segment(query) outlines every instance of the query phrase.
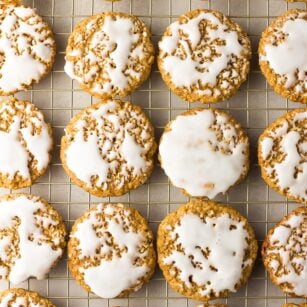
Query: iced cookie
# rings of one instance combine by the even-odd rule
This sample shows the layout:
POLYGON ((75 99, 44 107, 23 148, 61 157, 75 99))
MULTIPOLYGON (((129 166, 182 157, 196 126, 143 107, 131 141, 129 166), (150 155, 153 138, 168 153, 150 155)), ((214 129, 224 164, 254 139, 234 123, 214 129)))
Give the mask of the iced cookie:
POLYGON ((11 288, 13 289, 4 290, 0 292, 0 306, 3 307, 55 307, 55 305, 47 299, 45 298, 40 296, 39 293, 33 291, 29 291, 19 288, 11 288))
POLYGON ((286 303, 288 304, 283 304, 282 307, 307 307, 307 303, 296 304, 294 303, 286 303))
POLYGON ((75 184, 81 187, 85 190, 97 196, 118 196, 127 193, 129 190, 134 189, 145 182, 151 173, 154 165, 153 156, 156 149, 156 145, 154 137, 154 129, 149 120, 141 108, 129 102, 123 102, 119 100, 108 100, 96 104, 83 110, 74 117, 67 126, 65 135, 62 139, 61 146, 61 159, 65 170, 75 184))
POLYGON ((156 261, 156 257, 154 249, 152 232, 149 228, 146 220, 141 216, 137 210, 125 206, 121 204, 101 204, 92 208, 77 220, 73 226, 68 245, 68 263, 71 273, 74 277, 84 289, 97 295, 104 298, 125 297, 130 293, 139 290, 150 278, 154 272, 156 261))
POLYGON ((205 109, 197 108, 185 112, 178 116, 172 121, 166 125, 165 129, 160 141, 159 150, 159 158, 162 167, 173 184, 189 196, 213 198, 220 193, 226 193, 233 186, 241 181, 247 174, 249 167, 249 141, 247 136, 237 121, 227 113, 216 109, 205 109))
POLYGON ((18 91, 29 88, 32 84, 37 83, 46 75, 49 73, 52 68, 55 59, 56 49, 55 43, 52 32, 48 24, 37 14, 35 9, 21 5, 5 4, 0 4, 0 96, 10 95, 18 91))
POLYGON ((54 208, 44 200, 39 197, 26 194, 12 194, 0 197, 0 279, 8 280, 14 284, 18 284, 31 277, 39 279, 44 279, 48 273, 61 257, 66 246, 65 237, 66 233, 64 224, 62 218, 54 208))
POLYGON ((286 216, 269 231, 264 241, 262 248, 262 255, 264 264, 273 283, 280 287, 282 291, 289 295, 303 297, 307 298, 307 223, 307 207, 301 207, 294 210, 286 216))
POLYGON ((275 120, 272 124, 268 126, 260 137, 258 143, 258 158, 262 176, 268 185, 276 191, 290 199, 305 203, 307 202, 307 163, 306 159, 307 151, 307 109, 296 109, 275 120))
POLYGON ((65 72, 73 79, 77 80, 82 88, 94 96, 105 99, 117 96, 124 97, 136 89, 148 78, 154 58, 154 49, 151 40, 151 34, 144 22, 135 16, 117 12, 104 12, 81 21, 76 27, 69 39, 66 51, 66 57, 65 72))
POLYGON ((236 93, 241 84, 245 81, 250 68, 251 46, 249 39, 246 33, 241 29, 239 25, 228 18, 220 12, 211 10, 201 10, 199 9, 188 12, 184 15, 180 16, 178 21, 171 24, 166 30, 159 44, 158 66, 163 79, 173 92, 183 99, 190 102, 199 101, 203 103, 209 103, 218 102, 229 98, 236 93))
POLYGON ((307 10, 294 9, 288 11, 274 20, 262 34, 259 44, 259 61, 261 70, 268 82, 278 94, 293 101, 307 103, 307 61, 306 57, 307 41, 307 10))
POLYGON ((51 126, 45 122, 43 114, 39 111, 35 105, 28 101, 21 101, 14 98, 0 102, 0 187, 15 189, 31 186, 38 177, 44 174, 50 162, 53 143, 51 126))
POLYGON ((246 219, 238 212, 230 207, 218 204, 211 201, 198 201, 194 200, 171 213, 162 221, 158 228, 157 243, 158 262, 164 276, 169 284, 174 290, 187 297, 196 300, 205 301, 226 296, 231 292, 236 292, 247 280, 251 273, 257 254, 257 243, 253 230, 246 219))

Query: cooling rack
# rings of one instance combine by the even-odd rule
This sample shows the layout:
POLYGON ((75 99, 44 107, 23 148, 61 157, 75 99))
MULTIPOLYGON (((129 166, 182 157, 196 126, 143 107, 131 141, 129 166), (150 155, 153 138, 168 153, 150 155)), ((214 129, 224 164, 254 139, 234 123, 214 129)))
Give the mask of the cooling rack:
MULTIPOLYGON (((249 33, 253 47, 253 57, 249 78, 236 95, 228 101, 213 105, 229 112, 242 123, 251 140, 251 168, 248 178, 227 195, 217 198, 217 200, 231 205, 247 217, 254 228, 260 244, 268 230, 284 215, 299 205, 284 198, 268 188, 261 178, 256 156, 256 144, 258 136, 269 123, 290 109, 301 107, 300 104, 288 101, 275 94, 268 86, 260 72, 257 62, 257 45, 261 31, 266 27, 270 20, 290 8, 307 8, 305 3, 288 3, 282 0, 123 0, 116 2, 109 2, 105 0, 25 0, 24 3, 37 8, 39 13, 52 25, 57 43, 57 59, 52 72, 46 79, 26 92, 18 93, 17 97, 33 101, 44 113, 47 119, 52 123, 56 146, 54 150, 52 163, 47 174, 31 187, 22 191, 39 195, 46 199, 61 213, 69 230, 74 220, 90 206, 99 202, 121 202, 136 208, 149 220, 151 228, 155 232, 159 223, 167 213, 189 200, 171 185, 158 164, 148 183, 122 197, 110 198, 99 198, 91 196, 71 183, 62 168, 59 158, 59 145, 64 128, 72 116, 81 109, 95 102, 89 95, 79 89, 78 85, 66 76, 63 70, 64 62, 64 53, 68 36, 76 23, 87 16, 107 10, 128 12, 138 16, 146 22, 151 29, 153 36, 153 40, 156 44, 167 25, 183 13, 193 8, 210 8, 220 10, 237 22, 249 33)), ((116 307, 179 307, 198 306, 198 302, 188 300, 177 294, 169 288, 158 268, 151 281, 138 292, 125 299, 104 300, 86 292, 73 280, 68 271, 66 257, 54 268, 46 280, 39 281, 32 279, 18 286, 39 292, 50 299, 59 307, 116 307)), ((155 64, 150 78, 141 88, 127 98, 141 106, 150 117, 156 129, 156 136, 158 140, 166 123, 180 113, 192 106, 183 101, 169 91, 163 82, 155 64)), ((256 307, 261 306, 278 307, 287 302, 303 302, 304 300, 287 297, 269 281, 259 256, 253 272, 247 285, 229 298, 214 301, 213 303, 221 302, 234 307, 249 306, 256 307)), ((2 281, 0 285, 1 289, 16 286, 2 281)), ((1 189, 0 193, 7 193, 7 190, 1 189)))

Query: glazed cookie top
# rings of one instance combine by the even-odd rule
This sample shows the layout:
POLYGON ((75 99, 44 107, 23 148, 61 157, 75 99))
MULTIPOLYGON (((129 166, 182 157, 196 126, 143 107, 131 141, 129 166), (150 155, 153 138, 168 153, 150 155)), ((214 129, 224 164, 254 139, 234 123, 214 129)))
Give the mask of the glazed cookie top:
POLYGON ((64 167, 71 176, 76 178, 77 183, 92 193, 102 195, 123 193, 127 192, 126 186, 137 180, 144 181, 147 174, 151 172, 153 165, 153 161, 152 157, 156 148, 154 137, 154 130, 150 122, 141 109, 141 108, 128 102, 122 102, 119 100, 108 100, 110 101, 101 102, 82 111, 73 118, 66 129, 66 133, 62 140, 61 156, 64 163, 64 167))
POLYGON ((13 98, 0 103, 0 185, 9 188, 19 188, 31 185, 34 180, 45 171, 49 163, 53 144, 51 126, 45 122, 43 114, 31 102, 25 101, 21 101, 13 98))
POLYGON ((267 64, 272 71, 276 74, 276 79, 274 83, 279 84, 285 88, 289 89, 298 95, 302 95, 303 99, 307 100, 307 77, 306 73, 307 69, 307 63, 305 53, 301 51, 307 49, 307 11, 305 10, 294 9, 288 11, 283 15, 279 17, 263 32, 259 47, 260 61, 260 65, 267 64))
POLYGON ((103 298, 111 298, 121 296, 125 291, 138 290, 142 285, 142 279, 152 271, 155 265, 155 254, 153 244, 153 236, 147 225, 145 219, 134 209, 126 207, 121 204, 101 204, 86 212, 84 216, 78 219, 73 227, 69 244, 69 255, 70 267, 77 270, 81 274, 85 284, 89 287, 92 292, 103 298))
POLYGON ((8 5, 0 4, 0 51, 1 55, 0 60, 0 95, 9 95, 28 87, 33 83, 39 81, 50 70, 55 58, 55 43, 51 29, 48 25, 41 17, 37 15, 36 10, 22 5, 8 5), (18 67, 18 73, 15 72, 18 67))
POLYGON ((275 282, 282 287, 282 290, 289 294, 300 296, 307 297, 307 290, 306 286, 307 278, 307 262, 306 258, 307 252, 307 207, 300 207, 291 212, 290 214, 285 217, 269 232, 262 249, 265 266, 268 267, 270 274, 275 282))
POLYGON ((211 202, 194 201, 183 206, 166 217, 159 226, 158 235, 158 257, 160 266, 172 286, 179 288, 188 297, 205 300, 224 296, 226 291, 235 292, 240 284, 245 274, 249 275, 256 256, 257 246, 253 232, 246 219, 233 209, 211 202))
POLYGON ((181 93, 177 92, 180 97, 184 91, 189 92, 190 97, 189 101, 194 101, 200 99, 211 99, 211 102, 216 102, 226 97, 245 80, 249 67, 249 59, 251 55, 251 51, 250 42, 247 36, 239 26, 220 12, 211 10, 193 10, 180 17, 179 20, 171 24, 167 29, 159 44, 159 56, 158 61, 159 67, 162 72, 162 77, 167 80, 169 77, 171 86, 181 89, 181 93), (163 76, 166 74, 167 78, 163 76))
POLYGON ((288 113, 271 124, 259 138, 258 155, 259 161, 264 179, 274 188, 289 198, 301 202, 307 202, 307 163, 306 159, 307 147, 307 137, 306 133, 307 125, 307 109, 296 109, 288 113))
POLYGON ((7 280, 15 284, 18 284, 33 276, 38 279, 43 279, 52 267, 61 256, 65 247, 65 227, 59 214, 45 201, 38 197, 25 194, 12 194, 0 197, 0 279, 7 280))
POLYGON ((109 98, 118 95, 123 97, 140 85, 147 71, 149 73, 153 59, 154 50, 150 38, 150 33, 143 21, 134 16, 117 12, 105 12, 86 19, 79 23, 69 39, 66 54, 66 59, 65 70, 68 75, 79 82, 83 88, 89 91, 93 95, 102 98, 109 98))
POLYGON ((188 195, 195 196, 213 198, 219 193, 224 193, 247 174, 249 166, 249 142, 247 137, 239 124, 228 114, 222 111, 215 109, 192 109, 178 116, 175 120, 170 122, 166 127, 161 139, 159 149, 159 157, 162 167, 174 185, 184 190, 188 195))
POLYGON ((55 307, 55 305, 51 303, 48 299, 41 297, 37 292, 29 291, 19 288, 15 288, 6 290, 0 292, 0 307, 55 307))

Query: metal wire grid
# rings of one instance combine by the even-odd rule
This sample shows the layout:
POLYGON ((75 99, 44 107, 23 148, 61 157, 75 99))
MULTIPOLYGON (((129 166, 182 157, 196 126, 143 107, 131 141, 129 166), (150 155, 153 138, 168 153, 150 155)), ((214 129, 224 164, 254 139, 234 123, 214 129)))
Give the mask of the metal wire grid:
MULTIPOLYGON (((37 8, 40 13, 53 27, 58 47, 57 61, 50 76, 27 92, 19 93, 17 97, 31 100, 41 109, 52 124, 56 143, 51 166, 47 174, 31 187, 22 191, 39 195, 49 200, 62 215, 69 230, 74 220, 79 216, 91 205, 100 202, 122 202, 136 208, 148 219, 153 230, 156 231, 158 225, 165 215, 187 201, 188 199, 172 186, 158 165, 148 183, 124 196, 115 198, 99 198, 91 196, 71 183, 62 169, 59 157, 59 146, 64 127, 76 112, 95 101, 66 76, 63 70, 66 41, 76 22, 92 14, 107 10, 123 11, 139 16, 151 27, 154 43, 158 41, 166 26, 184 12, 196 8, 208 8, 217 9, 225 13, 240 24, 248 33, 252 41, 254 51, 250 76, 248 80, 234 97, 228 101, 213 106, 231 112, 241 123, 251 138, 251 170, 248 179, 225 196, 220 196, 217 200, 229 204, 247 216, 255 230, 260 245, 269 228, 285 214, 300 205, 287 200, 268 188, 261 178, 256 159, 256 145, 257 137, 270 122, 288 110, 302 106, 278 96, 269 88, 261 74, 257 62, 257 45, 260 34, 270 20, 289 8, 307 8, 305 3, 287 3, 282 0, 123 0, 119 2, 108 2, 104 0, 29 0, 24 3, 37 8)), ((37 291, 49 298, 59 307, 70 306, 76 307, 117 306, 148 307, 169 307, 196 306, 197 302, 186 299, 172 291, 168 286, 158 269, 151 282, 136 293, 125 299, 104 300, 87 293, 77 285, 68 272, 66 259, 63 259, 46 280, 40 281, 32 279, 18 286, 37 291)), ((198 104, 189 105, 171 93, 163 83, 155 66, 149 81, 129 97, 133 102, 142 106, 154 123, 158 140, 166 123, 178 114, 191 107, 202 106, 198 104)), ((270 282, 259 258, 248 284, 229 298, 215 301, 225 303, 229 306, 279 306, 287 302, 301 302, 305 300, 289 298, 284 295, 270 282)), ((6 288, 16 286, 0 281, 0 288, 6 288)), ((2 188, 1 194, 9 192, 2 188)))

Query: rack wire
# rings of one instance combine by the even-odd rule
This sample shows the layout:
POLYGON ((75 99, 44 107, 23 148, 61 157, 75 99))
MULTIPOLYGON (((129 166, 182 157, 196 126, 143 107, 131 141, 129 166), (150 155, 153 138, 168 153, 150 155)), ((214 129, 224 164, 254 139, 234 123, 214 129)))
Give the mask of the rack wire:
MULTIPOLYGON (((52 124, 56 143, 50 168, 46 175, 31 187, 22 191, 39 195, 45 198, 61 213, 69 230, 74 220, 93 204, 101 202, 121 202, 137 208, 149 221, 154 233, 159 223, 167 213, 189 200, 172 186, 157 163, 153 174, 148 182, 140 188, 121 197, 111 198, 97 198, 86 193, 71 183, 62 168, 59 158, 59 145, 64 128, 72 116, 81 109, 96 101, 79 89, 77 84, 69 79, 63 71, 66 42, 69 35, 78 21, 88 16, 107 10, 124 11, 138 16, 144 20, 151 29, 155 45, 160 38, 166 26, 183 13, 193 8, 208 8, 220 10, 240 24, 249 34, 253 47, 253 58, 249 78, 236 95, 228 101, 213 106, 229 112, 238 119, 246 130, 251 140, 251 168, 248 178, 227 195, 218 197, 217 201, 228 203, 247 217, 254 228, 260 245, 268 229, 284 215, 300 205, 286 199, 268 188, 261 178, 256 156, 256 144, 258 136, 269 123, 290 109, 301 107, 298 103, 289 102, 273 92, 268 86, 260 72, 257 60, 257 45, 261 32, 273 18, 290 8, 307 8, 307 3, 288 3, 283 0, 122 0, 118 2, 109 2, 104 0, 25 0, 24 3, 37 8, 39 13, 52 25, 58 46, 57 59, 52 72, 46 79, 26 92, 19 93, 16 97, 31 100, 44 112, 46 117, 52 124)), ((18 286, 36 291, 49 298, 59 307, 113 307, 117 306, 144 307, 180 307, 197 306, 199 303, 184 298, 171 290, 158 269, 151 281, 138 292, 125 299, 104 300, 88 293, 79 286, 68 273, 66 256, 51 272, 48 279, 40 281, 32 279, 18 286)), ((128 99, 141 106, 150 117, 156 129, 156 135, 158 140, 166 123, 178 114, 191 107, 203 106, 197 103, 192 105, 183 101, 169 91, 163 82, 155 64, 150 79, 128 99)), ((287 297, 270 282, 259 257, 248 284, 235 294, 225 299, 214 301, 225 303, 229 306, 263 306, 276 307, 288 302, 304 302, 304 300, 287 297)), ((1 289, 15 286, 2 281, 0 285, 1 289)), ((0 193, 8 193, 6 189, 0 189, 0 193)))

